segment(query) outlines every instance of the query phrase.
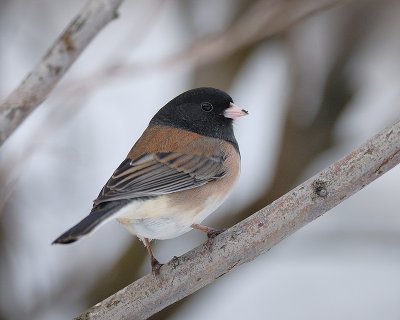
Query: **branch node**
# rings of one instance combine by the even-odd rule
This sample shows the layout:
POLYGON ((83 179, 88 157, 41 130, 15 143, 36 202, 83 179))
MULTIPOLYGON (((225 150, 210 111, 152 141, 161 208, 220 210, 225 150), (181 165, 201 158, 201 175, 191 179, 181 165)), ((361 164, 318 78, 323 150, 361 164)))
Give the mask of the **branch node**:
POLYGON ((179 257, 175 256, 170 260, 169 265, 171 265, 171 267, 175 269, 179 266, 180 262, 179 257))
POLYGON ((320 180, 317 180, 313 182, 314 193, 320 197, 325 198, 328 196, 327 185, 328 184, 324 181, 320 180))

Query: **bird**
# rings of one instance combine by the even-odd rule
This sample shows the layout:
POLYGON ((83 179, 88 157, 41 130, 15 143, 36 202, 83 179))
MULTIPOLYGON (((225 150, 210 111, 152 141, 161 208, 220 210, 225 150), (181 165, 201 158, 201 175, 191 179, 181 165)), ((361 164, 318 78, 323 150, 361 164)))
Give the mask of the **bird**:
POLYGON ((88 216, 54 240, 53 244, 70 244, 91 233, 101 225, 110 220, 115 219, 144 243, 150 257, 152 272, 157 274, 162 264, 155 258, 150 243, 152 239, 163 240, 177 237, 193 229, 197 229, 206 233, 210 239, 222 231, 200 223, 219 207, 231 192, 239 176, 241 157, 238 144, 234 134, 233 125, 234 120, 248 114, 248 111, 236 105, 227 93, 219 89, 208 87, 202 87, 189 90, 172 99, 156 113, 143 133, 99 193, 88 216))

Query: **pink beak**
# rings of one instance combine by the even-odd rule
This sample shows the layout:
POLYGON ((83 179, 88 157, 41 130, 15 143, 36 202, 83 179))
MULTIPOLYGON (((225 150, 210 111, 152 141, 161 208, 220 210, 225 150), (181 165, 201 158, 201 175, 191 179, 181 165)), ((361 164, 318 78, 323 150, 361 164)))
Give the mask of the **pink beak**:
POLYGON ((223 115, 227 118, 235 119, 243 116, 248 115, 248 111, 244 109, 241 108, 233 103, 230 103, 230 107, 225 110, 223 115))

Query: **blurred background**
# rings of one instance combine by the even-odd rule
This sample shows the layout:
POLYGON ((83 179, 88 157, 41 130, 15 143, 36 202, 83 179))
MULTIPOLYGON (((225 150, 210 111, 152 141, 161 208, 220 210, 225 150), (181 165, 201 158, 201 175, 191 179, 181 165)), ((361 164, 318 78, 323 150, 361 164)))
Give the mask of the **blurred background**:
MULTIPOLYGON (((0 319, 70 319, 151 270, 145 247, 115 222, 105 225, 92 236, 69 246, 50 246, 53 239, 89 213, 92 200, 142 132, 155 112, 176 95, 192 87, 211 86, 226 90, 238 105, 249 110, 250 116, 237 121, 235 131, 242 153, 242 176, 231 197, 205 224, 217 227, 230 227, 338 159, 399 118, 400 76, 400 1, 279 0, 223 0, 219 1, 159 0, 140 1, 126 0, 120 8, 118 19, 110 23, 87 48, 43 105, 34 112, 0 149, 0 319)), ((400 197, 400 171, 397 167, 325 215, 282 242, 266 254, 226 275, 208 287, 155 315, 150 319, 236 319, 265 317, 271 319, 400 319, 400 197)), ((25 0, 0 0, 0 98, 7 96, 42 57, 53 42, 82 7, 82 1, 25 0)), ((155 242, 155 255, 164 263, 206 241, 204 234, 192 231, 176 239, 155 242)))

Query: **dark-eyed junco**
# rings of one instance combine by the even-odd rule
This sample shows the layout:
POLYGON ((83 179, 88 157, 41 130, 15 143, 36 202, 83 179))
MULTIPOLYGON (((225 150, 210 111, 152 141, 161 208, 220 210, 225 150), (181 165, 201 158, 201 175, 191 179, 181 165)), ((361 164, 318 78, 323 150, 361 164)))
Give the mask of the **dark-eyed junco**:
POLYGON ((248 112, 234 104, 232 98, 223 91, 212 88, 197 88, 183 93, 172 100, 157 112, 150 122, 148 127, 113 174, 101 191, 89 215, 54 241, 53 243, 69 244, 90 233, 97 227, 110 219, 114 218, 144 242, 149 252, 153 272, 157 272, 161 265, 154 257, 150 245, 151 239, 167 239, 176 237, 189 231, 193 228, 206 232, 210 236, 219 231, 199 224, 220 205, 231 191, 240 173, 240 156, 238 144, 235 138, 232 124, 234 119, 248 114, 248 112))

